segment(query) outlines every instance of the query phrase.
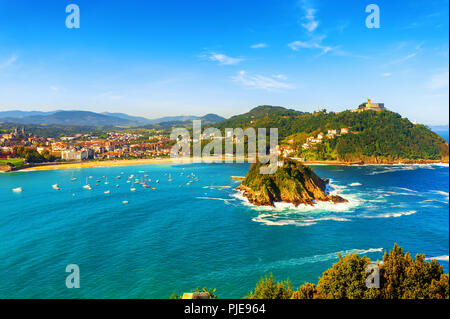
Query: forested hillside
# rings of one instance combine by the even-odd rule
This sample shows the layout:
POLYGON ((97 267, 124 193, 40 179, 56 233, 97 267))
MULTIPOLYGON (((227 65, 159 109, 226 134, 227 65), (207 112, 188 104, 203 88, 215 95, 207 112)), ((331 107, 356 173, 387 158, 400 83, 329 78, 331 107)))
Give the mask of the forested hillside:
POLYGON ((416 125, 400 115, 390 111, 377 112, 373 111, 356 112, 346 111, 338 113, 322 111, 311 113, 304 113, 277 107, 263 106, 254 109, 248 113, 233 117, 219 124, 222 129, 228 127, 253 127, 278 128, 280 144, 293 148, 295 156, 301 156, 308 160, 333 160, 356 161, 361 160, 375 162, 381 162, 401 160, 448 160, 449 148, 445 140, 424 125, 416 125), (338 134, 331 138, 323 138, 322 142, 305 149, 301 147, 309 137, 314 137, 321 133, 327 134, 328 130, 339 130, 343 128, 348 129, 348 134, 338 134))

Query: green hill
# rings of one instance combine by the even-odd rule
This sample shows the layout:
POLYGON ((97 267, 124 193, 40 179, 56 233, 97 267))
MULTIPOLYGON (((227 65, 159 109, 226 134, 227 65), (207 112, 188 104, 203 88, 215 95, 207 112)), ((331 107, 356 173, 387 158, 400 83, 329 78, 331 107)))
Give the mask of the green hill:
POLYGON ((252 127, 278 128, 280 144, 294 148, 293 156, 298 156, 310 160, 324 160, 363 161, 377 163, 398 161, 439 160, 448 161, 449 153, 448 143, 441 137, 423 125, 415 125, 406 118, 402 118, 399 114, 386 110, 381 112, 370 111, 358 112, 346 111, 338 113, 322 111, 311 113, 305 113, 280 107, 260 106, 247 113, 233 117, 218 124, 219 128, 252 127), (305 149, 301 147, 309 137, 315 137, 322 132, 325 137, 329 130, 339 130, 343 128, 348 129, 348 134, 337 135, 332 138, 324 137, 321 143, 314 144, 305 149))

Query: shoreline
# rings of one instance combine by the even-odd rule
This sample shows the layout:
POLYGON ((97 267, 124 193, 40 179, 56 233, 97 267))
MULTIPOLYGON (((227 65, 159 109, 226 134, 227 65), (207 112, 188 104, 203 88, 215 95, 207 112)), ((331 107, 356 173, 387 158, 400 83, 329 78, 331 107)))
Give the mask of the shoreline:
MULTIPOLYGON (((160 159, 142 159, 120 160, 89 161, 66 163, 46 163, 34 164, 19 168, 13 169, 9 171, 1 170, 3 172, 14 172, 27 171, 46 170, 69 169, 77 169, 99 167, 127 166, 157 164, 181 164, 204 163, 213 163, 218 161, 218 159, 210 158, 189 158, 179 159, 164 158, 160 159)), ((380 163, 359 161, 357 162, 331 161, 301 161, 302 164, 307 165, 334 165, 347 166, 380 165, 418 165, 449 164, 449 161, 429 160, 417 160, 413 161, 409 160, 405 160, 400 162, 390 162, 380 163)), ((227 163, 224 158, 219 159, 219 163, 227 163)), ((291 158, 293 159, 298 161, 298 158, 291 158)), ((237 160, 234 157, 233 163, 237 160)), ((230 157, 225 159, 230 160, 230 157)), ((247 159, 244 160, 247 164, 247 159)))

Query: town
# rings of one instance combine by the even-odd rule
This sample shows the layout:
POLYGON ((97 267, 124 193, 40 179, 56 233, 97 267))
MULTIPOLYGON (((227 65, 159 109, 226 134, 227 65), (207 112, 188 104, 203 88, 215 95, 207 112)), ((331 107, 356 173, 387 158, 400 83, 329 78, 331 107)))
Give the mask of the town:
POLYGON ((8 159, 22 156, 24 152, 30 157, 34 156, 33 159, 42 155, 44 161, 77 161, 90 160, 138 158, 143 158, 164 157, 169 155, 171 147, 168 135, 158 132, 147 137, 142 134, 121 132, 108 132, 106 138, 102 138, 88 134, 77 134, 71 137, 51 138, 40 137, 26 131, 25 128, 17 128, 10 133, 0 135, 0 158, 8 159))

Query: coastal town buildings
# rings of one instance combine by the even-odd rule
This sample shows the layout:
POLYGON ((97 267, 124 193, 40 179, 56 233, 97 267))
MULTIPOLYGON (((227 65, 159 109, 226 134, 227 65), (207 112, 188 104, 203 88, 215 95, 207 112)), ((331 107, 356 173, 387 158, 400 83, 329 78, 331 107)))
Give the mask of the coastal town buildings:
POLYGON ((51 154, 56 160, 65 161, 80 161, 92 159, 129 158, 141 158, 169 156, 171 147, 169 136, 158 132, 146 137, 142 134, 123 132, 108 132, 106 137, 101 138, 87 134, 75 134, 72 136, 65 136, 58 138, 52 138, 38 137, 26 132, 24 128, 20 129, 16 128, 12 132, 0 135, 0 156, 3 158, 11 158, 15 156, 14 151, 15 147, 23 147, 36 150, 40 154, 51 154))

